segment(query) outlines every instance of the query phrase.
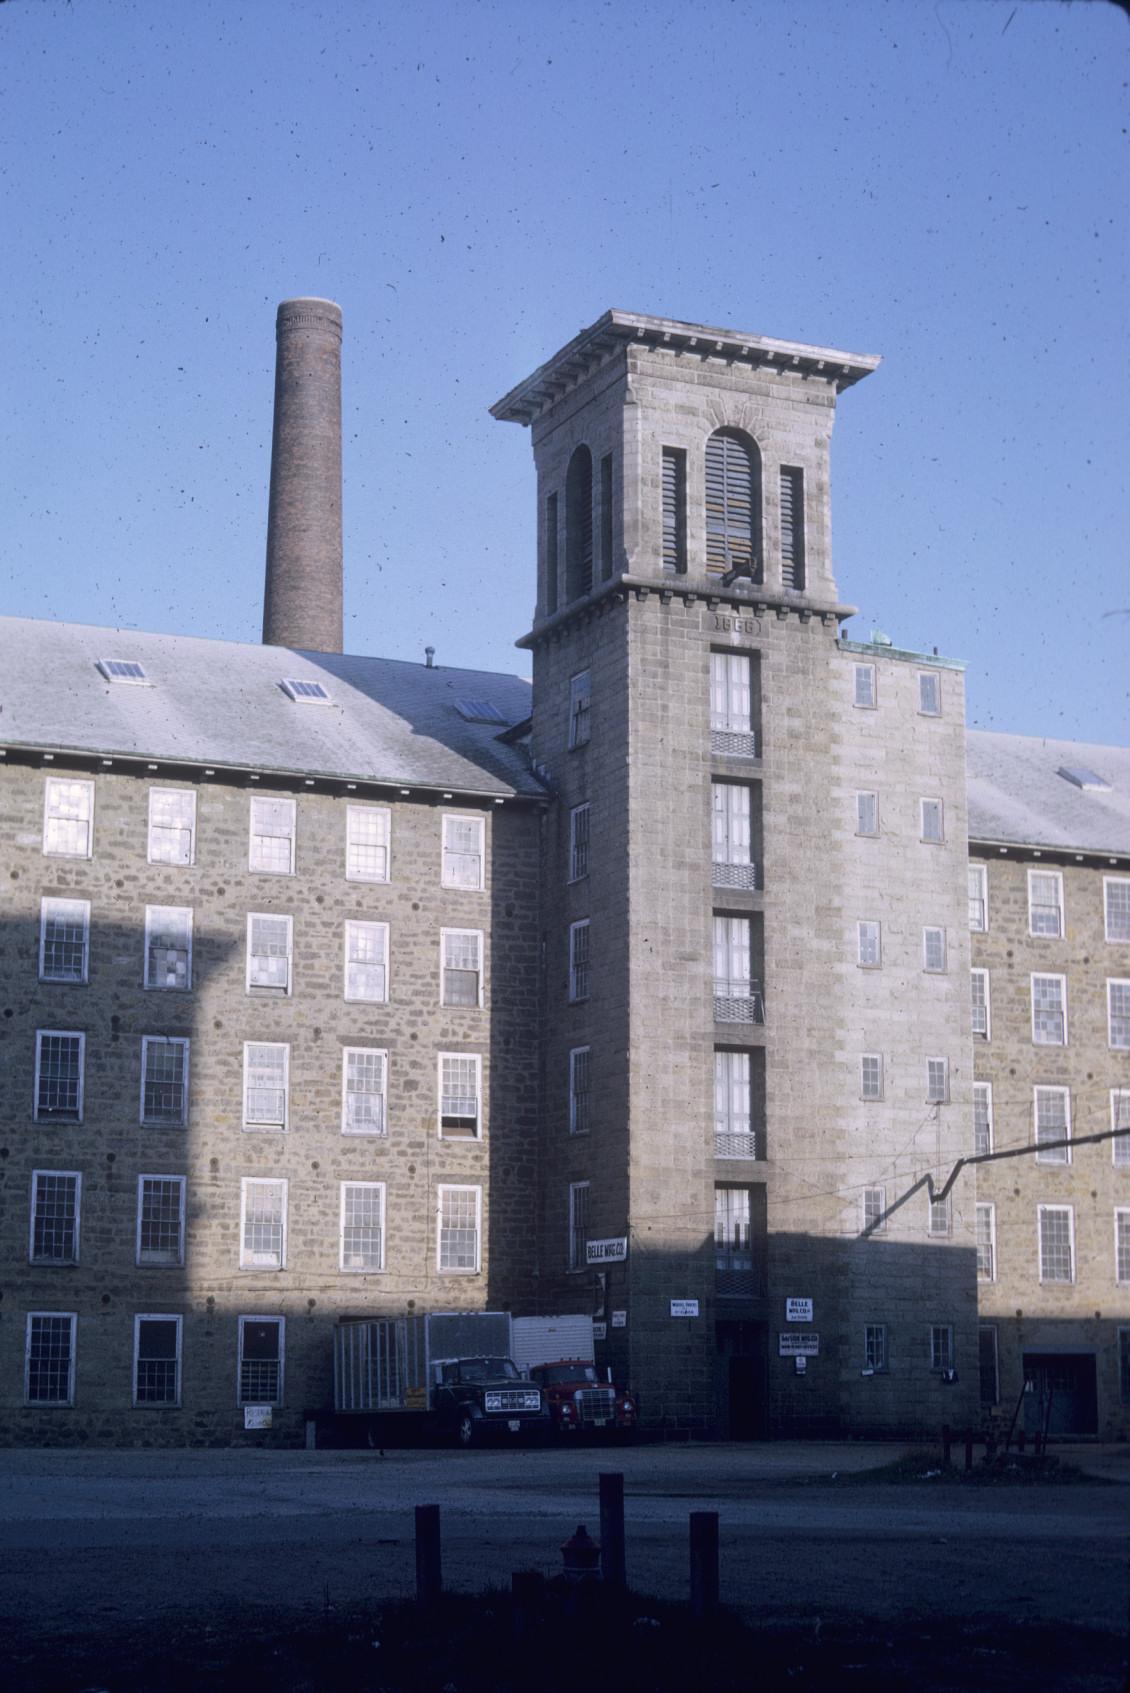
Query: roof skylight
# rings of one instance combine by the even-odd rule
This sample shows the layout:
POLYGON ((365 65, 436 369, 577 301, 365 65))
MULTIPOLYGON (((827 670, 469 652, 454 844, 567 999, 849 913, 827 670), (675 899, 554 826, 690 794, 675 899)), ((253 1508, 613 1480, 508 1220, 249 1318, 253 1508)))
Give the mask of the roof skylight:
POLYGON ((331 697, 320 681, 309 679, 286 678, 281 681, 282 688, 295 703, 308 704, 332 704, 331 697))
POLYGON ((99 659, 96 664, 106 679, 112 683, 140 685, 149 685, 149 681, 142 664, 137 661, 121 659, 99 659))
POLYGON ((497 725, 507 725, 508 718, 490 701, 474 701, 460 700, 455 702, 455 708, 466 721, 497 725))
POLYGON ((1105 778, 1086 767, 1059 767, 1057 774, 1079 788, 1084 790, 1111 791, 1111 785, 1105 778))

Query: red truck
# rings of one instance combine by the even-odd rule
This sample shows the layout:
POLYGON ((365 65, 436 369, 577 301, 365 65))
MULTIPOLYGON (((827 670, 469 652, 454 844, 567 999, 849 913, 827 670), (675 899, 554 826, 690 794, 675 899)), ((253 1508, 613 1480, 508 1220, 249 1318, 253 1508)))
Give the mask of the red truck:
POLYGON ((628 1438, 635 1432, 637 1416, 635 1395, 614 1383, 595 1365, 591 1318, 580 1316, 514 1319, 514 1350, 529 1378, 541 1387, 550 1415, 553 1432, 556 1436, 578 1438, 589 1434, 628 1438))

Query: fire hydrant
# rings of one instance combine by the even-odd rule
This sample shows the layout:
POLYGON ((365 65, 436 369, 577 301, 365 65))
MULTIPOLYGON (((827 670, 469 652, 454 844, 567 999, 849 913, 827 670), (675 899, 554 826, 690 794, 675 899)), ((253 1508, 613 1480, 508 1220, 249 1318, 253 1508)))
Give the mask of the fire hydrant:
POLYGON ((562 1544, 563 1573, 567 1581, 575 1583, 596 1582, 599 1578, 600 1544, 588 1534, 584 1524, 578 1526, 574 1535, 562 1544))

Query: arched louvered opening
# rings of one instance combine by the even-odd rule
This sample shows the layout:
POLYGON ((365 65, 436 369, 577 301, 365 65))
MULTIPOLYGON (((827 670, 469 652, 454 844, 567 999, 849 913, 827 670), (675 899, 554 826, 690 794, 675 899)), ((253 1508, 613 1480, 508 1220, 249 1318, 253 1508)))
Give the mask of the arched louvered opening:
POLYGON ((722 429, 711 436, 706 445, 705 468, 706 553, 708 571, 722 573, 736 570, 750 575, 754 581, 761 581, 760 530, 760 460, 754 445, 733 431, 722 429))
POLYGON ((591 592, 593 579, 593 488, 592 457, 587 447, 579 446, 574 452, 570 461, 566 481, 566 596, 569 601, 591 592))

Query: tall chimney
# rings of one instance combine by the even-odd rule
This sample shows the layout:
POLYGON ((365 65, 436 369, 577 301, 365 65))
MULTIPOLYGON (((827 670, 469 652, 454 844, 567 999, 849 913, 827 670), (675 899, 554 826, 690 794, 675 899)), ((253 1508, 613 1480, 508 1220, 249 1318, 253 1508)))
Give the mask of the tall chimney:
POLYGON ((282 301, 277 312, 277 351, 263 630, 263 644, 340 653, 343 641, 341 398, 342 313, 337 303, 313 297, 282 301))

